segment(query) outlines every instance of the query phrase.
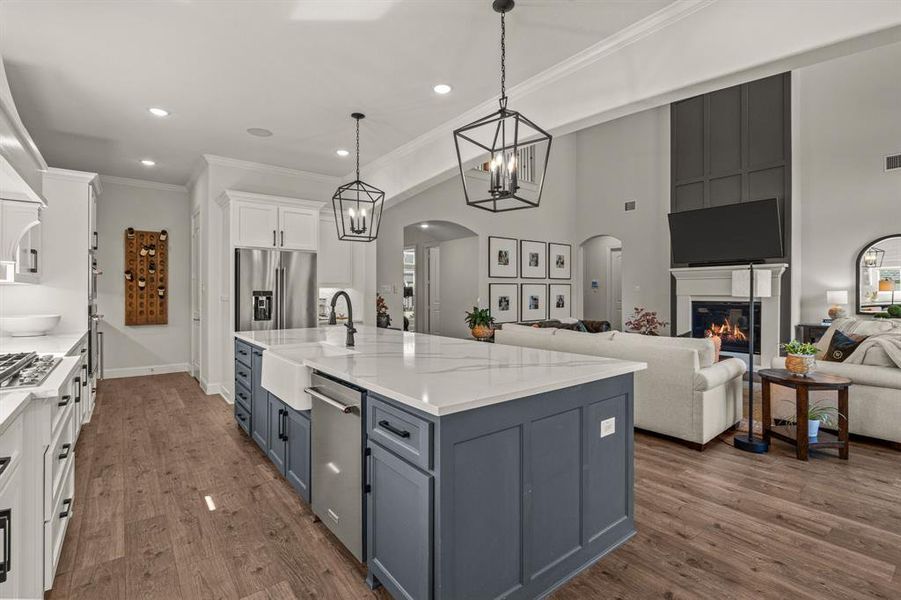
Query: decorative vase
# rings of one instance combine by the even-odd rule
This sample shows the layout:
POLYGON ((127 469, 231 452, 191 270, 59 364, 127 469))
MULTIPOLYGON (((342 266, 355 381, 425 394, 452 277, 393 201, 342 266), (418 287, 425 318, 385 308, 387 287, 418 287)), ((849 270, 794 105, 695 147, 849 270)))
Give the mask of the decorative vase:
POLYGON ((378 313, 377 316, 377 328, 388 328, 390 325, 390 315, 386 313, 378 313))
POLYGON ((715 362, 719 362, 722 343, 722 338, 718 335, 712 335, 707 338, 711 340, 714 346, 715 354, 715 362))
POLYGON ((786 358, 785 366, 787 370, 796 375, 802 376, 806 376, 815 369, 815 356, 813 355, 789 354, 786 358))
POLYGON ((819 420, 808 420, 808 438, 817 438, 820 425, 821 421, 819 420))
POLYGON ((470 329, 473 337, 477 340, 481 341, 489 339, 493 336, 493 330, 488 326, 482 325, 478 325, 470 329))

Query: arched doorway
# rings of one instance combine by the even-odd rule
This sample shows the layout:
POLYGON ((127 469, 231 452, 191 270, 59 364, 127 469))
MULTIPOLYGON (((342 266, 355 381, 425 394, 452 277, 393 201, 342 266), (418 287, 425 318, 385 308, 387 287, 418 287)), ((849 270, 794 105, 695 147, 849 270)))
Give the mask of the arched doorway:
POLYGON ((598 235, 590 238, 581 244, 581 250, 583 273, 583 314, 585 319, 609 321, 613 329, 622 330, 623 325, 622 286, 622 241, 614 236, 606 235, 598 235))
POLYGON ((403 267, 404 271, 403 309, 404 319, 403 327, 407 330, 465 338, 469 337, 469 331, 464 322, 464 312, 476 304, 478 296, 478 237, 475 232, 459 224, 447 221, 426 221, 407 225, 404 229, 403 267))

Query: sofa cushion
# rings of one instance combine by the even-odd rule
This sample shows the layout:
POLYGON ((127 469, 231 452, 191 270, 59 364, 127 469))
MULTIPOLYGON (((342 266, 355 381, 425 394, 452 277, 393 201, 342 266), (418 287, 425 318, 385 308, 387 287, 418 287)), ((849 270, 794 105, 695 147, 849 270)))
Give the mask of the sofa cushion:
POLYGON ((650 336, 634 333, 615 332, 613 339, 616 342, 622 342, 638 344, 683 348, 697 350, 700 368, 709 367, 716 363, 716 351, 713 341, 709 339, 657 336, 650 336))
MULTIPOLYGON (((852 384, 901 390, 901 369, 893 367, 884 367, 823 361, 817 361, 816 370, 823 373, 845 377, 852 380, 852 384)), ((785 369, 785 357, 775 357, 772 362, 772 368, 785 369)), ((898 400, 901 404, 901 393, 898 393, 898 400)))
POLYGON ((846 334, 840 330, 836 330, 833 334, 828 348, 823 357, 823 360, 833 362, 844 362, 860 345, 866 339, 866 336, 851 334, 846 334))
POLYGON ((611 340, 616 332, 612 331, 593 333, 587 333, 582 331, 565 329, 556 329, 555 336, 561 336, 561 338, 580 337, 588 336, 589 337, 595 339, 611 340))

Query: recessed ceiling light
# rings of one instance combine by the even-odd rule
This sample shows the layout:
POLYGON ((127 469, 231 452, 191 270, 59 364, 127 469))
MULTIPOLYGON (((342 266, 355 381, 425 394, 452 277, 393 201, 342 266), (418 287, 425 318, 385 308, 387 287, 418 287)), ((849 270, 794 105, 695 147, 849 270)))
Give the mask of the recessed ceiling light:
POLYGON ((423 223, 419 226, 424 229, 425 229, 429 228, 429 224, 427 223, 423 223))
POLYGON ((273 135, 273 131, 263 128, 259 128, 253 127, 246 130, 248 134, 258 137, 269 137, 273 135))
POLYGON ((451 92, 452 88, 450 85, 441 83, 443 84, 436 84, 433 88, 434 92, 440 95, 445 95, 451 92))
POLYGON ((153 115, 159 117, 167 117, 170 113, 166 110, 162 108, 156 107, 152 107, 147 110, 153 115))
POLYGON ((141 164, 147 167, 152 167, 156 164, 154 160, 148 159, 144 159, 140 160, 141 164))
POLYGON ((337 149, 336 152, 337 156, 342 157, 346 157, 349 155, 349 151, 345 149, 337 149))

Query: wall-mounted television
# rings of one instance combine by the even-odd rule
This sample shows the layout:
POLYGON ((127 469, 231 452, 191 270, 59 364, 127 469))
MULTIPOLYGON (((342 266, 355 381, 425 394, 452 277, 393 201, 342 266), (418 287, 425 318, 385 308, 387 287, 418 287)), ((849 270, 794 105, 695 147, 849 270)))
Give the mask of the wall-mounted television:
POLYGON ((670 213, 669 218, 673 262, 677 264, 701 265, 708 264, 746 263, 784 256, 782 220, 779 201, 774 198, 710 208, 670 213))

